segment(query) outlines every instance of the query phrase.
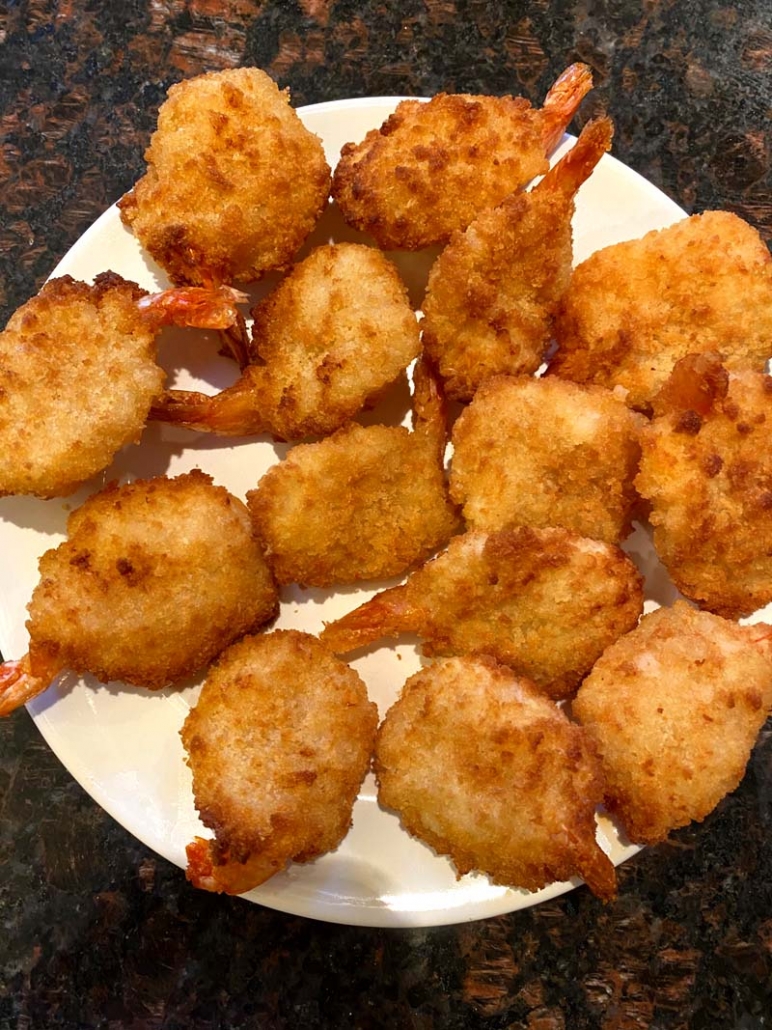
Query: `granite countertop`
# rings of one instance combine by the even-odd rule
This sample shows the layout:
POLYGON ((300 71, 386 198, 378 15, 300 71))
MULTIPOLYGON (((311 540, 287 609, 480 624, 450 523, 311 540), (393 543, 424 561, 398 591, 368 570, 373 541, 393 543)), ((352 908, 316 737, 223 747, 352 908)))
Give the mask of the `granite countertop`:
MULTIPOLYGON (((90 799, 45 744, 23 710, 0 723, 0 1029, 125 1028, 132 1030, 209 1030, 213 1028, 481 1027, 538 1030, 720 1028, 759 1030, 772 1020, 772 731, 763 729, 743 783, 703 824, 674 833, 668 843, 645 850, 619 869, 619 898, 604 906, 583 887, 531 909, 482 921, 434 929, 365 929, 321 923, 191 889, 182 872, 133 839, 90 799)), ((558 72, 574 59, 590 63, 597 81, 574 126, 603 108, 617 125, 613 152, 690 212, 719 207, 735 211, 772 237, 769 112, 772 107, 772 11, 763 0, 723 5, 716 2, 541 0, 530 4, 459 0, 405 0, 398 4, 341 0, 133 0, 117 5, 100 0, 20 0, 0 8, 0 269, 2 321, 37 289, 72 243, 143 172, 143 154, 160 101, 173 81, 206 70, 253 63, 268 71, 299 105, 352 96, 435 93, 440 90, 524 94, 537 103, 558 72)))

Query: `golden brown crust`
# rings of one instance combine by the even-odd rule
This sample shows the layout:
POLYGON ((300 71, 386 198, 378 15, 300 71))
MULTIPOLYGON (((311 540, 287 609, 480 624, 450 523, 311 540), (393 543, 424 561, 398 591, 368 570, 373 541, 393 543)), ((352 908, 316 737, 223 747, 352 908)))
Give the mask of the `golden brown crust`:
POLYGON ((556 528, 538 529, 523 527, 492 532, 472 531, 452 539, 445 552, 412 574, 405 585, 386 590, 326 628, 320 638, 339 654, 401 632, 415 632, 425 640, 424 652, 430 655, 488 654, 533 680, 541 691, 557 699, 571 694, 605 647, 635 625, 642 610, 642 579, 632 561, 618 548, 556 528))
POLYGON ((450 492, 470 527, 493 530, 509 523, 537 526, 559 525, 589 537, 615 543, 629 534, 637 496, 633 483, 640 455, 639 432, 644 419, 629 410, 621 399, 602 387, 584 387, 558 379, 501 376, 487 380, 455 423, 452 435, 454 449, 450 477, 450 492))
POLYGON ((747 615, 772 601, 772 554, 764 542, 772 539, 772 377, 751 371, 727 373, 715 355, 684 358, 656 401, 659 414, 642 433, 643 454, 636 482, 639 492, 652 504, 650 518, 657 552, 680 591, 702 607, 731 619, 747 615), (686 379, 688 392, 679 386, 686 379))
POLYGON ((555 335, 559 346, 548 372, 582 383, 624 387, 629 405, 646 412, 677 360, 691 353, 718 352, 730 370, 746 368, 763 371, 772 337, 772 258, 758 231, 730 212, 712 211, 685 219, 668 228, 647 233, 643 238, 614 245, 596 252, 575 269, 558 314, 555 335))
POLYGON ((297 446, 262 477, 257 489, 248 493, 247 501, 256 533, 265 545, 267 559, 279 582, 323 586, 396 576, 446 543, 458 522, 448 498, 444 475, 433 446, 424 445, 420 436, 402 427, 350 425, 321 442, 297 446))
POLYGON ((370 763, 377 725, 377 707, 367 699, 366 687, 356 672, 334 656, 313 636, 295 631, 278 631, 258 637, 248 637, 228 649, 209 673, 195 708, 189 713, 181 732, 192 773, 196 806, 205 825, 215 832, 215 840, 209 843, 209 865, 204 882, 198 879, 198 863, 191 862, 189 874, 198 887, 240 894, 264 881, 291 861, 306 862, 336 848, 349 829, 354 801, 370 763))
POLYGON ((122 219, 175 283, 246 282, 259 278, 265 271, 286 267, 321 215, 329 196, 330 174, 320 139, 306 129, 289 103, 288 91, 280 91, 268 75, 256 68, 238 68, 204 74, 172 86, 159 112, 158 125, 146 154, 147 172, 119 203, 122 219))
POLYGON ((196 471, 170 479, 141 480, 123 486, 111 485, 88 500, 68 518, 68 540, 41 556, 40 579, 29 606, 30 655, 35 673, 35 656, 45 665, 55 654, 60 665, 81 673, 89 672, 104 682, 116 679, 155 690, 194 673, 234 640, 268 620, 277 611, 277 592, 260 548, 252 537, 247 508, 203 473, 196 471))
POLYGON ((531 890, 577 875, 583 876, 592 890, 606 900, 616 893, 614 867, 596 843, 595 809, 602 799, 603 784, 594 747, 580 727, 571 724, 556 706, 539 694, 529 682, 487 658, 455 658, 439 662, 411 677, 379 728, 375 765, 381 804, 397 811, 406 829, 452 860, 459 875, 475 870, 484 872, 495 882, 531 890))
POLYGON ((29 494, 45 498, 70 494, 83 481, 105 468, 123 446, 139 440, 152 402, 162 392, 164 373, 156 363, 155 330, 142 318, 135 302, 146 292, 112 272, 99 275, 92 286, 67 276, 49 281, 39 293, 14 313, 0 339, 0 494, 29 494))
POLYGON ((242 435, 271 432, 278 438, 296 440, 312 435, 326 435, 341 427, 393 383, 420 352, 419 330, 406 290, 393 264, 379 252, 361 244, 341 243, 316 247, 254 310, 253 334, 257 363, 248 366, 235 384, 215 396, 169 390, 162 404, 153 409, 153 417, 194 429, 226 435, 242 435))
POLYGON ((761 639, 770 627, 743 627, 709 613, 696 611, 682 601, 668 609, 660 609, 644 617, 637 629, 610 646, 581 686, 571 709, 598 746, 606 782, 606 805, 619 817, 631 841, 653 844, 666 838, 669 832, 694 820, 701 821, 742 778, 754 741, 772 706, 772 654, 761 639))
POLYGON ((572 260, 572 220, 575 194, 610 145, 613 126, 608 119, 598 119, 586 125, 576 145, 531 192, 510 194, 497 207, 480 212, 465 231, 455 233, 431 269, 423 308, 422 337, 425 350, 435 360, 450 398, 469 401, 484 380, 494 374, 529 374, 540 367, 552 338, 555 312, 570 279, 572 260))

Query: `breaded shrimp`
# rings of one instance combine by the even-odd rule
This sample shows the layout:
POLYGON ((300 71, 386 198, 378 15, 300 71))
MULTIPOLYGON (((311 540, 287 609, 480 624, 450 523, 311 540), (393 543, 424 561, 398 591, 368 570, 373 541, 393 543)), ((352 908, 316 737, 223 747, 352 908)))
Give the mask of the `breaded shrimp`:
POLYGON ((490 655, 532 680, 542 692, 556 699, 569 696, 606 647, 636 624, 643 608, 642 579, 633 562, 618 548, 558 528, 538 529, 520 527, 489 533, 474 530, 452 539, 445 552, 410 575, 404 585, 387 589, 325 628, 320 638, 337 653, 346 653, 384 638, 411 632, 423 637, 425 655, 490 655))
POLYGON ((637 497, 633 484, 640 454, 639 431, 644 419, 627 408, 623 400, 602 387, 584 387, 555 378, 544 378, 500 376, 487 380, 455 423, 452 434, 453 454, 450 478, 451 498, 460 505, 469 527, 491 531, 509 523, 537 526, 559 525, 589 537, 616 544, 630 532, 632 511, 637 497))
POLYGON ((321 216, 329 195, 330 173, 320 139, 305 128, 290 104, 288 91, 280 91, 268 75, 256 68, 238 68, 204 74, 172 86, 158 113, 158 126, 146 152, 147 172, 119 202, 122 220, 176 283, 245 282, 257 279, 268 270, 285 268, 321 216))
POLYGON ((648 233, 643 238, 613 245, 596 252, 575 269, 558 313, 555 331, 558 348, 548 371, 577 382, 624 387, 630 406, 648 412, 654 395, 666 380, 677 360, 691 353, 715 352, 721 355, 728 369, 763 371, 772 338, 772 258, 759 232, 730 212, 712 211, 685 219, 668 228, 648 233))
POLYGON ((278 609, 277 591, 261 549, 253 537, 246 506, 200 471, 194 471, 171 479, 160 477, 119 486, 114 483, 91 497, 68 517, 67 540, 40 558, 40 580, 30 601, 27 625, 30 639, 28 656, 0 667, 0 716, 42 692, 65 669, 81 674, 90 673, 103 682, 118 680, 155 690, 195 673, 238 637, 263 625, 278 609))
POLYGON ((714 615, 697 611, 681 600, 671 608, 661 608, 645 616, 637 628, 608 648, 583 683, 571 709, 598 747, 606 783, 605 806, 619 818, 630 840, 643 844, 663 841, 671 830, 705 818, 742 779, 754 742, 772 707, 772 627, 759 625, 743 627, 714 615))
POLYGON ((548 169, 547 155, 554 149, 584 96, 593 87, 589 66, 573 64, 558 79, 547 94, 543 109, 535 109, 523 98, 440 93, 427 102, 408 100, 401 102, 380 129, 370 131, 362 142, 345 144, 333 177, 332 194, 348 224, 371 234, 381 248, 415 250, 437 243, 446 243, 454 230, 465 229, 480 211, 496 206, 508 195, 548 169))
POLYGON ((246 499, 256 533, 265 545, 266 556, 278 583, 322 586, 395 576, 444 545, 459 522, 448 498, 443 463, 447 432, 444 399, 430 368, 420 359, 414 370, 414 432, 402 427, 351 423, 323 441, 295 446, 284 460, 270 468, 246 499))
POLYGON ((450 398, 468 402, 485 378, 498 373, 534 373, 543 361, 552 338, 555 311, 570 278, 572 262, 572 220, 575 194, 610 146, 614 126, 607 117, 586 124, 575 146, 555 165, 532 191, 511 193, 498 207, 482 211, 464 232, 456 232, 431 268, 423 309, 422 336, 424 347, 437 365, 450 398))
POLYGON ((717 355, 705 354, 683 358, 654 402, 657 417, 642 431, 642 459, 635 486, 650 503, 655 549, 679 590, 700 606, 728 618, 739 618, 772 601, 772 378, 762 373, 747 371, 727 372, 717 355))
POLYGON ((390 385, 420 352, 419 329, 404 286, 393 264, 377 251, 361 244, 341 243, 317 247, 254 309, 253 342, 260 362, 249 365, 234 385, 213 396, 195 392, 170 390, 153 409, 154 418, 201 431, 227 435, 249 435, 269 432, 284 440, 328 434, 341 427, 390 385))
POLYGON ((226 288, 217 291, 191 287, 151 295, 113 272, 99 274, 92 286, 66 276, 49 281, 38 294, 15 312, 0 338, 0 495, 29 494, 45 498, 67 495, 88 478, 105 468, 123 446, 139 440, 153 401, 162 394, 164 373, 156 361, 156 338, 162 325, 169 323, 224 328, 239 318, 236 302, 241 296, 226 288))
POLYGON ((248 637, 230 647, 211 669, 197 703, 180 731, 192 772, 195 803, 205 825, 214 831, 214 841, 197 837, 188 847, 188 878, 197 888, 234 894, 244 893, 268 879, 291 862, 307 862, 337 847, 349 829, 357 793, 370 764, 377 725, 377 707, 368 700, 365 685, 356 672, 334 656, 311 635, 294 631, 278 631, 258 637, 248 637))
POLYGON ((615 868, 596 842, 595 810, 603 796, 603 782, 595 749, 586 734, 527 681, 489 658, 448 658, 416 673, 406 683, 398 701, 390 708, 378 732, 375 766, 381 804, 397 811, 406 830, 451 858, 460 876, 472 870, 484 872, 496 883, 533 890, 580 874, 593 892, 606 901, 616 896, 615 868))

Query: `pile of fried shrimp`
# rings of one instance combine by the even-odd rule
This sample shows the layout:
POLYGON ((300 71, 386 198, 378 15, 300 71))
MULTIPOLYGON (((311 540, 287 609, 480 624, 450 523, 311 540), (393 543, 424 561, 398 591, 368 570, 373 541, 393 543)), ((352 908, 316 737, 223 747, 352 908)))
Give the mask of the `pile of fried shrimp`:
POLYGON ((772 259, 757 230, 732 213, 711 210, 573 261, 572 221, 577 194, 613 144, 610 118, 593 118, 559 160, 549 159, 593 83, 588 67, 566 68, 537 108, 522 98, 447 94, 401 103, 382 126, 343 147, 336 168, 270 77, 253 67, 206 74, 171 87, 146 154, 147 172, 119 202, 121 220, 169 279, 169 289, 153 294, 106 268, 90 285, 65 276, 50 281, 12 316, 0 339, 0 495, 60 499, 109 475, 113 459, 155 422, 195 434, 278 442, 281 457, 239 498, 201 470, 107 483, 69 514, 65 541, 43 554, 28 611, 29 649, 0 665, 0 714, 7 715, 72 672, 153 691, 204 680, 181 731, 198 816, 208 832, 187 845, 188 879, 199 888, 238 895, 337 848, 350 830, 355 800, 372 770, 381 807, 456 871, 529 892, 578 877, 604 902, 617 895, 616 870, 598 837, 598 817, 608 812, 623 842, 652 845, 709 814, 740 782, 759 733, 772 709, 772 629, 757 614, 772 601, 772 318, 772 259), (215 394, 171 388, 162 364, 163 327, 173 324, 194 350, 207 328, 233 366, 232 382, 215 394), (405 637, 419 642, 420 666, 379 713, 356 659, 405 637), (368 598, 314 633, 274 626, 288 588, 322 588, 347 599, 361 585, 368 598), (394 252, 430 255, 424 297, 410 297, 394 252), (649 539, 673 589, 652 598, 638 540, 649 539), (347 225, 346 241, 306 245, 330 203, 347 225), (409 382, 409 414, 402 425, 379 420, 381 405, 409 382), (268 276, 276 281, 247 312, 245 288, 268 276))

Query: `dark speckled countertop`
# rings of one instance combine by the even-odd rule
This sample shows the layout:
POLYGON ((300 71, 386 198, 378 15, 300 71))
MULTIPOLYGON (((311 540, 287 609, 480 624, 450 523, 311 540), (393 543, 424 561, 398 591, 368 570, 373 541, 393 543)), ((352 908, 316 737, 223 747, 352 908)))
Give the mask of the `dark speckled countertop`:
MULTIPOLYGON (((689 827, 619 868, 620 898, 605 907, 583 888, 526 911, 454 927, 413 930, 355 929, 288 916, 241 901, 194 892, 179 870, 147 850, 93 803, 45 745, 24 711, 0 723, 0 1029, 41 1030, 63 1027, 146 1030, 208 1030, 212 1028, 526 1028, 530 1030, 757 1029, 772 1025, 772 731, 763 730, 742 785, 700 826, 689 827)), ((766 0, 722 4, 705 0, 537 0, 530 4, 489 0, 263 0, 124 0, 13 0, 0 6, 0 306, 3 318, 35 292, 75 239, 138 178, 158 105, 170 83, 204 70, 255 63, 290 88, 296 105, 357 95, 428 94, 438 91, 521 92, 538 102, 557 73, 574 59, 591 63, 598 83, 573 127, 604 107, 617 124, 613 154, 647 177, 690 212, 719 206, 736 211, 772 238, 770 151, 772 8, 766 0)))

